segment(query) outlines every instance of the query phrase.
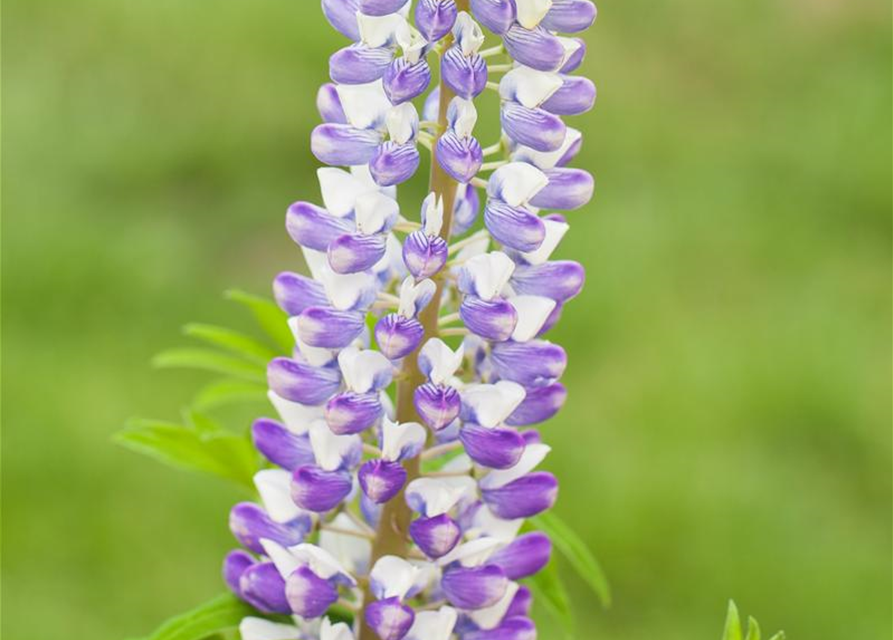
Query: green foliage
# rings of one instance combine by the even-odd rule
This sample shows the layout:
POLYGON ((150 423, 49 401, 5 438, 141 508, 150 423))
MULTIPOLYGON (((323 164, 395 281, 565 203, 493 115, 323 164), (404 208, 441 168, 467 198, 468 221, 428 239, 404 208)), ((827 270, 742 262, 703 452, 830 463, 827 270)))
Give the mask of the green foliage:
POLYGON ((527 583, 535 599, 535 604, 542 604, 547 611, 558 621, 568 638, 574 638, 575 622, 569 596, 558 572, 556 564, 553 558, 541 571, 528 579, 527 583))
MULTIPOLYGON (((736 604, 730 600, 728 608, 722 640, 761 640, 761 631, 758 622, 752 617, 748 617, 747 634, 744 636, 739 614, 736 604)), ((770 638, 770 640, 785 640, 786 636, 782 630, 770 638)))
MULTIPOLYGON (((186 425, 155 420, 135 419, 129 421, 127 427, 115 435, 115 440, 124 446, 175 467, 212 474, 251 488, 253 475, 260 465, 248 435, 237 435, 229 432, 206 413, 211 410, 249 402, 266 402, 266 363, 280 353, 276 348, 252 336, 224 327, 209 324, 191 323, 183 328, 185 335, 209 344, 211 348, 175 348, 164 351, 153 358, 153 365, 162 368, 187 368, 225 375, 198 390, 186 412, 186 425)), ((247 307, 268 339, 282 343, 291 339, 284 313, 271 301, 239 291, 228 291, 227 297, 247 307)))
POLYGON ((231 480, 250 489, 252 485, 252 477, 258 467, 258 457, 248 436, 233 434, 210 422, 206 417, 202 416, 201 421, 191 426, 146 419, 131 419, 125 428, 114 436, 115 441, 132 450, 146 455, 166 464, 183 469, 207 473, 231 480))
POLYGON ((155 632, 140 640, 205 640, 238 628, 239 623, 245 616, 258 615, 254 609, 231 594, 223 594, 178 616, 171 618, 160 626, 155 632))
POLYGON ((287 315, 273 302, 264 298, 243 292, 239 290, 233 289, 226 292, 226 297, 243 305, 249 309, 264 332, 286 353, 290 352, 294 345, 294 340, 287 324, 287 315))
POLYGON ((604 607, 610 606, 611 600, 610 586, 600 565, 584 541, 562 520, 555 513, 548 512, 539 515, 531 519, 531 524, 549 535, 555 548, 568 560, 568 564, 586 583, 599 598, 604 607))
POLYGON ((196 338, 231 351, 244 358, 254 360, 264 367, 273 358, 280 354, 266 344, 254 338, 228 328, 212 325, 196 323, 185 325, 183 330, 185 335, 196 338))

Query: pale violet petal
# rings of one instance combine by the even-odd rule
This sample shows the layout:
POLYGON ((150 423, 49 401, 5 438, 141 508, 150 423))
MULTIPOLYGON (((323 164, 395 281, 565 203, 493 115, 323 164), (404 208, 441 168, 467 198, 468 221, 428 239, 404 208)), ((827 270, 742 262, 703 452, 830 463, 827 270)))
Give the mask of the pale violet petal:
POLYGON ((290 488, 291 480, 291 473, 283 469, 266 469, 257 472, 253 477, 253 481, 258 491, 265 509, 272 520, 281 523, 289 522, 300 516, 304 512, 292 501, 290 488))
POLYGON ((548 184, 548 177, 540 170, 533 165, 522 162, 512 162, 499 168, 489 177, 487 191, 490 196, 501 200, 512 207, 518 207, 526 205, 528 201, 548 184))
POLYGON ((411 64, 418 62, 425 47, 428 43, 422 34, 411 24, 405 20, 402 25, 395 30, 395 39, 402 52, 402 56, 411 64))
POLYGON ((474 283, 476 293, 482 300, 489 301, 498 295, 511 277, 516 265, 505 253, 500 251, 494 251, 486 254, 482 254, 472 257, 462 267, 474 283))
POLYGON ((381 352, 367 349, 363 350, 352 347, 348 347, 339 352, 338 361, 345 384, 352 391, 358 393, 365 393, 373 389, 381 387, 384 380, 388 380, 392 374, 393 365, 381 352))
POLYGON ((542 296, 530 295, 520 295, 509 299, 510 304, 514 307, 517 313, 518 321, 512 334, 512 340, 519 342, 526 342, 536 337, 557 304, 554 300, 542 296))
POLYGON ((528 30, 533 29, 539 24, 548 12, 552 5, 552 0, 514 0, 517 10, 517 22, 523 27, 528 30))
POLYGON ((427 432, 423 426, 415 422, 397 423, 385 417, 382 424, 382 458, 389 461, 397 461, 407 457, 414 457, 414 455, 407 456, 404 452, 415 452, 416 456, 425 443, 427 432))
POLYGON ((500 97, 504 100, 513 100, 530 109, 538 107, 547 100, 564 84, 560 75, 556 73, 540 71, 524 66, 517 66, 506 74, 501 80, 499 86, 500 97))
POLYGON ((372 548, 372 543, 362 535, 364 531, 347 513, 340 513, 329 523, 339 530, 355 532, 360 535, 353 535, 337 532, 324 528, 320 530, 319 539, 319 546, 330 554, 342 564, 357 573, 362 574, 368 571, 372 548))
POLYGON ((406 102, 390 108, 387 114, 386 121, 387 128, 390 139, 399 144, 403 144, 413 139, 417 135, 419 124, 419 120, 418 113, 414 105, 410 102, 406 102))
POLYGON ((482 29, 472 17, 465 10, 458 13, 453 28, 453 33, 456 41, 460 47, 463 55, 467 57, 477 53, 485 39, 482 29))
POLYGON ((437 564, 441 566, 445 566, 457 561, 463 566, 468 567, 474 567, 479 566, 485 563, 493 553, 505 546, 506 542, 493 538, 479 538, 459 545, 446 555, 437 560, 437 564))
POLYGON ((348 625, 344 622, 332 623, 327 617, 323 619, 320 627, 319 636, 319 640, 354 640, 354 634, 348 625))
POLYGON ((523 518, 508 520, 496 517, 486 505, 482 504, 475 512, 471 525, 466 533, 469 538, 487 537, 503 541, 507 543, 513 540, 518 534, 525 521, 523 518))
POLYGON ((433 192, 431 192, 426 197, 422 204, 422 211, 421 218, 423 222, 425 234, 431 237, 438 236, 441 232, 443 220, 443 199, 433 192))
POLYGON ((547 261, 569 229, 569 224, 554 220, 542 219, 545 229, 545 237, 541 245, 535 250, 531 252, 522 253, 522 255, 527 262, 533 265, 540 265, 547 261))
POLYGON ((323 284, 326 295, 333 307, 339 310, 347 310, 352 308, 372 290, 376 288, 377 284, 375 276, 370 273, 362 272, 350 274, 337 274, 326 266, 320 270, 319 277, 314 276, 323 284))
POLYGON ((343 217, 351 213, 354 209, 357 198, 365 194, 377 191, 377 187, 374 182, 370 184, 348 171, 338 168, 325 167, 317 169, 317 174, 324 207, 332 216, 343 217))
POLYGON ((423 503, 425 507, 425 513, 427 517, 432 517, 446 513, 452 509, 460 500, 474 490, 474 481, 471 477, 463 478, 427 478, 423 477, 412 481, 406 488, 407 500, 414 504, 423 503))
POLYGON ((558 68, 561 68, 577 51, 582 45, 576 38, 558 36, 557 38, 564 49, 564 55, 558 68))
POLYGON ((450 640, 458 618, 458 612, 451 607, 445 606, 436 611, 422 611, 417 613, 413 624, 406 636, 405 640, 450 640))
POLYGON ((295 625, 277 623, 261 618, 251 617, 247 617, 242 619, 239 626, 239 633, 242 640, 300 640, 301 636, 300 631, 295 625))
POLYGON ((353 85, 341 84, 335 86, 343 110, 348 123, 359 129, 378 128, 384 121, 385 116, 392 106, 383 88, 381 79, 370 83, 353 85))
POLYGON ((510 415, 525 398, 526 392, 522 386, 514 382, 502 380, 494 384, 486 384, 470 385, 462 391, 462 401, 473 409, 478 425, 491 428, 499 425, 510 415))
POLYGON ((294 555, 287 549, 278 543, 268 539, 261 539, 260 542, 263 547, 265 555, 271 560, 282 577, 286 579, 297 569, 304 564, 294 555))
POLYGON ((373 191, 357 197, 355 205, 356 226, 359 233, 366 235, 374 234, 383 230, 385 226, 393 223, 399 215, 399 205, 396 200, 378 191, 373 191))
POLYGON ((565 139, 561 146, 555 151, 547 152, 538 151, 526 146, 518 146, 512 155, 512 160, 524 162, 534 165, 542 170, 546 170, 554 168, 566 155, 569 149, 579 143, 582 138, 582 133, 578 130, 567 126, 565 139))
MULTIPOLYGON (((296 345, 301 355, 306 361, 310 365, 317 367, 323 366, 329 363, 334 359, 337 352, 334 350, 321 347, 315 347, 308 345, 300 339, 298 326, 299 322, 298 316, 293 316, 288 319, 287 323, 295 339, 296 345)), ((307 409, 317 409, 321 416, 322 410, 320 407, 307 407, 307 409)))
POLYGON ((452 128, 458 136, 465 138, 471 136, 477 120, 478 114, 473 102, 457 96, 452 99, 449 106, 448 115, 452 128))
POLYGON ((512 468, 501 470, 493 470, 480 480, 480 485, 482 489, 490 490, 497 489, 533 471, 552 449, 548 445, 539 443, 531 443, 526 446, 519 461, 512 468))
POLYGON ((428 376, 431 382, 438 384, 445 384, 451 379, 462 364, 464 357, 464 347, 462 343, 454 352, 441 338, 431 338, 424 345, 419 354, 419 359, 425 361, 425 369, 429 370, 428 376))
POLYGON ((407 276, 402 283, 400 289, 398 313, 406 317, 414 317, 416 313, 416 308, 418 301, 428 299, 433 295, 436 290, 436 284, 428 278, 416 284, 411 276, 407 276))
POLYGON ((313 250, 306 247, 301 247, 302 254, 309 271, 312 278, 322 283, 327 273, 331 272, 328 263, 327 253, 313 250))
POLYGON ((496 604, 486 608, 466 612, 469 616, 481 629, 488 630, 493 629, 501 622, 520 587, 516 581, 510 581, 504 595, 496 604))
POLYGON ((355 582, 350 572, 330 553, 318 546, 308 543, 304 543, 288 548, 289 553, 296 558, 300 566, 308 566, 315 574, 324 579, 329 579, 337 575, 344 575, 351 583, 355 582))
POLYGON ((381 599, 396 597, 402 600, 415 583, 419 570, 416 566, 397 556, 389 555, 380 558, 375 564, 370 574, 371 589, 376 598, 381 599))
POLYGON ((383 16, 370 16, 359 13, 357 15, 360 36, 363 44, 371 48, 386 46, 394 41, 398 30, 404 27, 407 21, 404 17, 399 14, 391 14, 383 16))
POLYGON ((324 416, 324 407, 320 406, 311 406, 293 402, 281 397, 272 391, 268 391, 267 395, 269 400, 276 410, 287 429, 297 435, 301 435, 307 432, 311 424, 324 416))
POLYGON ((337 435, 333 433, 324 420, 318 420, 311 425, 309 432, 311 446, 318 466, 327 471, 333 471, 342 466, 344 458, 349 456, 350 452, 362 446, 362 440, 359 434, 345 435, 337 435))

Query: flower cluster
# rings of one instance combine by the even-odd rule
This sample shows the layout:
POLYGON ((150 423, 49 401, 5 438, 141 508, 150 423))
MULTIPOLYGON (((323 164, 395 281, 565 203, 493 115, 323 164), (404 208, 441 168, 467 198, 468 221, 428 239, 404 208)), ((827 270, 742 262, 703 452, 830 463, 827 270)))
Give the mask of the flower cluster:
POLYGON ((565 350, 544 337, 582 286, 585 273, 578 262, 549 259, 569 227, 562 213, 587 204, 595 187, 590 173, 566 166, 580 148, 581 135, 561 120, 592 108, 596 89, 588 79, 567 75, 580 65, 586 47, 581 39, 557 35, 585 30, 596 17, 593 3, 581 0, 417 0, 411 21, 409 0, 321 0, 328 22, 353 42, 330 56, 330 82, 316 96, 323 123, 313 130, 310 148, 325 167, 317 170, 322 205, 298 201, 286 211, 286 231, 302 250, 310 275, 287 272, 276 277, 273 291, 295 337, 295 351, 268 364, 269 397, 280 419, 258 419, 252 427, 253 443, 270 464, 254 476, 261 503, 238 503, 230 513, 230 528, 244 550, 231 551, 223 565, 229 588, 263 614, 291 615, 294 625, 251 616, 240 625, 243 640, 309 639, 330 640, 530 640, 536 637, 529 589, 520 582, 548 564, 552 543, 541 531, 521 533, 525 520, 552 507, 559 489, 554 475, 537 469, 550 450, 532 426, 550 419, 565 402, 565 350), (413 177, 421 163, 419 146, 429 149, 433 166, 430 193, 418 208, 400 209, 395 186, 413 177), (474 133, 478 116, 473 100, 487 89, 499 94, 501 127, 498 141, 483 149, 474 133), (430 90, 433 60, 439 61, 439 84, 430 90), (412 100, 422 103, 422 118, 412 100))

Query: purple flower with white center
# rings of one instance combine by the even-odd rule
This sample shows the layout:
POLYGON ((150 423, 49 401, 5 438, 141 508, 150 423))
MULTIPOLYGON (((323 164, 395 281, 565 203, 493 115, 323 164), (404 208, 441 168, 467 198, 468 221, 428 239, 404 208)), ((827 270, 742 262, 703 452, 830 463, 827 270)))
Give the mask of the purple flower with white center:
POLYGON ((245 640, 534 640, 529 590, 517 582, 536 573, 550 560, 551 542, 542 531, 520 533, 526 519, 551 508, 559 493, 555 476, 538 468, 550 450, 538 431, 524 428, 547 421, 563 407, 568 391, 560 381, 568 360, 564 349, 543 337, 585 283, 579 262, 551 259, 573 221, 555 212, 577 210, 591 200, 595 179, 586 171, 568 166, 581 148, 582 136, 561 119, 591 110, 597 93, 591 81, 571 74, 586 53, 582 39, 561 35, 583 31, 595 18, 594 4, 584 0, 322 0, 325 18, 350 41, 329 58, 330 81, 315 94, 322 123, 311 132, 311 152, 326 166, 317 170, 321 202, 296 202, 286 211, 286 231, 300 248, 309 273, 281 272, 272 283, 276 303, 287 314, 295 348, 267 365, 268 396, 280 419, 255 420, 250 433, 257 450, 273 465, 254 474, 259 501, 235 504, 230 515, 231 532, 247 551, 231 551, 224 564, 224 579, 232 591, 263 613, 295 614, 296 626, 248 616, 239 628, 245 640), (421 172, 428 161, 432 177, 423 203, 399 205, 397 187, 421 172), (500 122, 481 127, 474 99, 487 89, 499 94, 500 122), (356 609, 353 624, 333 623, 326 616, 338 604, 356 609), (497 35, 502 44, 484 49, 484 28, 497 35))
POLYGON ((488 77, 488 69, 485 60, 478 52, 484 41, 484 36, 479 26, 466 12, 460 12, 457 17, 453 29, 455 43, 443 54, 441 70, 444 84, 458 96, 469 100, 480 94, 486 86, 488 77))
POLYGON ((435 156, 437 161, 446 173, 459 183, 467 183, 471 181, 481 168, 483 160, 483 153, 479 143, 471 134, 477 119, 477 113, 472 102, 456 96, 450 103, 447 116, 448 128, 438 140, 435 149, 435 156))
POLYGON ((408 235, 404 241, 402 254, 404 263, 411 274, 418 280, 429 278, 437 274, 446 263, 448 251, 447 243, 440 235, 443 223, 443 201, 432 192, 425 200, 422 205, 422 228, 408 235))

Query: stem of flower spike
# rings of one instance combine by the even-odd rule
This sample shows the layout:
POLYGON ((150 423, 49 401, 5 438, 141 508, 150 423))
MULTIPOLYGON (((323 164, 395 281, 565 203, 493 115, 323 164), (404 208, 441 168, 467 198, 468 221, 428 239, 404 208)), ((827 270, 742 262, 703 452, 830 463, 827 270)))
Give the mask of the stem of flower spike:
MULTIPOLYGON (((398 422, 421 422, 413 404, 413 395, 416 388, 425 382, 425 377, 418 368, 417 357, 422 345, 429 339, 438 335, 438 320, 444 283, 441 273, 433 277, 436 284, 436 291, 430 302, 418 317, 425 330, 424 337, 417 349, 404 359, 403 375, 397 384, 397 397, 396 416, 398 422)), ((372 549, 370 567, 380 558, 387 555, 406 557, 409 549, 409 527, 412 517, 412 512, 406 503, 403 490, 384 505, 372 549)), ((443 223, 440 236, 449 241, 457 184, 440 166, 436 159, 432 144, 429 192, 433 191, 443 201, 443 223)), ((446 129, 446 116, 449 103, 455 95, 441 79, 438 118, 438 138, 446 129)), ((365 621, 365 609, 373 600, 368 582, 363 589, 363 601, 364 611, 359 614, 361 618, 357 640, 376 640, 376 634, 365 621)), ((407 473, 406 485, 420 476, 420 458, 416 457, 404 463, 407 473)), ((442 52, 449 47, 454 37, 448 33, 442 40, 442 52)), ((459 11, 468 11, 469 0, 457 0, 456 4, 459 11)))

